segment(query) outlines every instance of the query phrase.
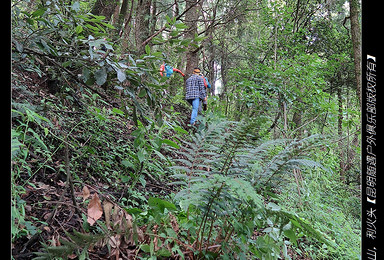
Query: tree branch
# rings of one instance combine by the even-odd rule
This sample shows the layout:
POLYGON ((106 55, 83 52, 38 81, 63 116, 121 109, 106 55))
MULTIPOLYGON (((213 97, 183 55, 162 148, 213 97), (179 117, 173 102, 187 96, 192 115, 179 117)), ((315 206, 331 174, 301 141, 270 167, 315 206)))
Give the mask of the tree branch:
MULTIPOLYGON (((168 23, 166 23, 161 29, 152 35, 144 41, 141 45, 144 46, 147 44, 155 37, 165 30, 168 23)), ((185 14, 196 5, 202 0, 200 0, 198 1, 193 5, 186 9, 186 10, 176 17, 176 21, 180 20, 183 15, 185 14)))
POLYGON ((44 57, 50 62, 61 69, 68 73, 75 81, 79 83, 83 86, 89 89, 103 98, 104 98, 107 103, 109 103, 108 101, 108 97, 104 94, 93 88, 89 86, 80 80, 79 79, 73 72, 64 67, 54 59, 50 57, 53 55, 41 53, 29 48, 25 47, 23 52, 31 54, 33 54, 44 57))

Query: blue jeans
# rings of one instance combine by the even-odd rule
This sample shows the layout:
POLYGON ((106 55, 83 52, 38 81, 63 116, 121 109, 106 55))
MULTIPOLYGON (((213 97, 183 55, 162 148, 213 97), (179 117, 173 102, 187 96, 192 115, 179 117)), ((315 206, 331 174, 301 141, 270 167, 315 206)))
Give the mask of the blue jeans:
POLYGON ((190 124, 194 124, 196 120, 198 114, 199 104, 199 100, 201 99, 197 98, 195 99, 190 99, 186 100, 192 105, 192 110, 190 124))

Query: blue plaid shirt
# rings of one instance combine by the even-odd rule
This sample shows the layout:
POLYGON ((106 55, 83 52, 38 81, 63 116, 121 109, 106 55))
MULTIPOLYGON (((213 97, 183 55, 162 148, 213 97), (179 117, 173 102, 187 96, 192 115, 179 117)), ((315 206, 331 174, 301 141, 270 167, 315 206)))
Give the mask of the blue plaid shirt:
POLYGON ((206 92, 203 79, 201 76, 194 74, 193 75, 189 77, 186 81, 186 95, 185 99, 187 100, 190 99, 194 99, 198 98, 203 99, 206 97, 206 92))

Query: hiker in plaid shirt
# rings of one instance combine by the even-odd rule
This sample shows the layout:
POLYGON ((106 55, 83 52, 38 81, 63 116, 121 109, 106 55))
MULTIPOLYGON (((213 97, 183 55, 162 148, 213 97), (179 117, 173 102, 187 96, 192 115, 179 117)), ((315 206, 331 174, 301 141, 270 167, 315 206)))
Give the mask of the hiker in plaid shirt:
POLYGON ((199 106, 199 104, 200 100, 205 101, 207 100, 203 77, 199 76, 200 72, 200 68, 195 68, 192 75, 186 80, 186 95, 185 99, 192 105, 192 110, 190 124, 194 125, 197 117, 199 106))

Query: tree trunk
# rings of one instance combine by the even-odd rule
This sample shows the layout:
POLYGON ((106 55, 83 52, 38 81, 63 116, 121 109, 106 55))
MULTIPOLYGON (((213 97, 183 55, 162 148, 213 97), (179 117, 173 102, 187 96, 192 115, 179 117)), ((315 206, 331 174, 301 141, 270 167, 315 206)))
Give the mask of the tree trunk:
POLYGON ((215 66, 215 47, 213 37, 213 33, 214 27, 210 25, 212 24, 216 21, 217 5, 216 5, 213 10, 212 15, 212 22, 206 25, 206 33, 208 37, 208 53, 209 51, 208 60, 208 69, 209 73, 208 75, 208 79, 211 85, 211 95, 215 95, 215 84, 214 84, 216 79, 215 66))
MULTIPOLYGON (((189 28, 185 34, 185 38, 190 39, 194 39, 195 35, 196 33, 197 35, 197 28, 198 12, 197 5, 198 1, 196 0, 186 0, 186 10, 188 10, 185 15, 185 23, 188 27, 189 28)), ((193 46, 190 45, 186 54, 187 61, 186 64, 186 68, 185 70, 186 74, 192 74, 194 68, 198 66, 198 55, 199 49, 197 49, 193 46)))
POLYGON ((359 21, 359 1, 357 0, 350 0, 349 3, 350 9, 351 31, 351 35, 353 47, 354 59, 354 64, 356 83, 356 93, 358 97, 358 99, 361 105, 361 98, 362 100, 361 93, 362 84, 361 73, 361 65, 362 59, 361 54, 362 56, 361 49, 361 33, 359 21))
POLYGON ((302 135, 302 130, 301 128, 299 129, 298 128, 302 125, 302 111, 298 109, 296 109, 293 115, 292 119, 293 125, 293 129, 291 130, 296 130, 297 131, 294 133, 294 137, 297 138, 301 139, 302 135))
POLYGON ((345 176, 344 167, 345 169, 344 156, 343 148, 344 150, 343 143, 344 143, 342 139, 343 131, 342 125, 343 117, 342 98, 341 86, 337 88, 338 108, 338 135, 340 139, 339 144, 338 142, 339 150, 339 155, 340 163, 339 161, 340 173, 340 177, 343 182, 345 178, 345 177, 344 174, 345 176))
POLYGON ((208 60, 208 68, 209 72, 208 76, 208 80, 211 85, 211 90, 210 88, 211 95, 214 95, 215 93, 215 83, 216 79, 215 70, 215 49, 213 44, 213 40, 212 33, 209 37, 209 44, 210 42, 209 52, 210 52, 208 60))
MULTIPOLYGON (((129 44, 129 37, 131 29, 131 23, 133 12, 134 4, 134 0, 131 0, 130 9, 128 16, 129 17, 124 17, 125 23, 123 28, 121 29, 120 34, 119 36, 122 37, 122 52, 129 52, 127 51, 129 44)), ((124 15, 127 16, 127 13, 124 15)))
POLYGON ((105 20, 109 21, 111 17, 114 12, 117 5, 119 5, 119 1, 117 0, 97 0, 94 5, 91 11, 92 14, 97 15, 101 15, 106 17, 105 20))
POLYGON ((151 7, 151 0, 139 0, 137 4, 135 31, 135 38, 137 50, 138 54, 143 54, 145 46, 142 46, 142 44, 150 35, 150 29, 151 7))
POLYGON ((124 22, 124 19, 127 13, 129 0, 123 0, 122 4, 121 5, 120 11, 117 23, 117 26, 122 27, 124 22))
MULTIPOLYGON (((292 130, 295 131, 293 136, 295 137, 293 138, 297 138, 301 139, 303 130, 304 129, 300 128, 302 124, 302 109, 301 105, 302 99, 300 96, 297 98, 296 98, 294 103, 295 105, 294 112, 292 117, 292 121, 293 125, 292 130)), ((303 92, 303 88, 302 86, 298 86, 299 89, 302 94, 303 92)))
POLYGON ((179 15, 179 5, 177 0, 174 0, 174 4, 173 9, 174 17, 180 16, 179 15))
POLYGON ((227 79, 227 70, 228 58, 227 49, 225 45, 225 40, 224 40, 220 42, 221 54, 221 59, 220 68, 222 83, 222 91, 219 96, 221 100, 225 100, 223 99, 227 97, 227 102, 229 102, 227 92, 228 91, 227 86, 228 88, 227 79))
POLYGON ((150 35, 153 35, 155 33, 156 25, 158 18, 156 15, 157 13, 157 6, 156 1, 153 1, 151 11, 152 12, 151 15, 151 19, 149 27, 150 31, 150 35))

